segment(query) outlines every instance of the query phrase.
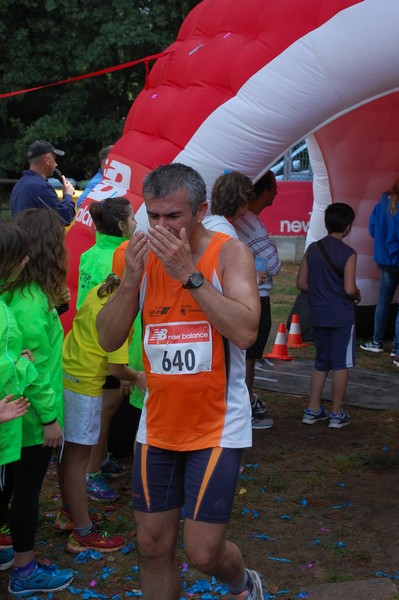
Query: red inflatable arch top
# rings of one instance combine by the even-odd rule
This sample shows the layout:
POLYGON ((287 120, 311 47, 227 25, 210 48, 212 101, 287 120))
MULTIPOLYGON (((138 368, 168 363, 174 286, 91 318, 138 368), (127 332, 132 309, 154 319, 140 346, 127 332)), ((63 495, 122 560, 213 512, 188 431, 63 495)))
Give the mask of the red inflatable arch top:
MULTIPOLYGON (((292 145, 307 136, 314 173, 314 205, 308 237, 312 240, 323 236, 322 214, 326 205, 334 201, 346 201, 354 207, 357 217, 349 242, 359 252, 359 280, 364 304, 375 304, 377 286, 371 241, 367 233, 368 217, 381 192, 389 187, 399 172, 399 69, 399 37, 397 33, 397 0, 308 0, 301 4, 294 0, 204 0, 188 15, 167 55, 157 60, 150 74, 148 87, 139 94, 128 115, 122 137, 115 144, 109 157, 102 181, 84 202, 67 237, 70 257, 70 288, 75 298, 78 274, 77 267, 81 252, 93 243, 93 229, 88 209, 89 203, 113 195, 125 195, 136 209, 139 226, 146 228, 146 215, 142 205, 141 186, 144 175, 160 163, 181 162, 195 167, 204 178, 209 192, 215 179, 226 169, 237 169, 256 180, 292 145)), ((69 327, 73 310, 64 319, 65 328, 69 327)))

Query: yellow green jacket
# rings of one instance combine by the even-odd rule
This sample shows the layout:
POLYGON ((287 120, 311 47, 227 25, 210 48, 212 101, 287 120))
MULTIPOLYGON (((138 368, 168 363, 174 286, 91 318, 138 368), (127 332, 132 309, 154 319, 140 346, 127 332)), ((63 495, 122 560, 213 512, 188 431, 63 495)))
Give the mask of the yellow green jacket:
MULTIPOLYGON (((26 394, 26 388, 37 379, 38 373, 33 363, 26 358, 21 356, 21 352, 25 347, 22 342, 22 335, 19 329, 12 310, 8 306, 0 295, 0 400, 10 394, 14 394, 15 399, 26 394)), ((20 459, 22 440, 22 416, 11 421, 0 424, 0 466, 20 459)))
POLYGON ((40 376, 25 389, 25 394, 28 398, 31 405, 27 413, 22 419, 22 447, 43 444, 43 429, 42 425, 56 419, 62 428, 64 420, 64 405, 62 389, 62 357, 63 329, 56 308, 50 308, 48 298, 41 288, 36 283, 32 283, 23 289, 19 288, 3 296, 13 312, 22 336, 22 342, 23 348, 28 348, 33 354, 35 368, 40 376))

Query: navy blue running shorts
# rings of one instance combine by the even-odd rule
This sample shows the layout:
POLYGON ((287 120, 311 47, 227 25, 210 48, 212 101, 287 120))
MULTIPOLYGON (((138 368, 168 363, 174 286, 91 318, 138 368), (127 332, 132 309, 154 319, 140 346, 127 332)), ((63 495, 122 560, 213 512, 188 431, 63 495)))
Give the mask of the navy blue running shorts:
POLYGON ((319 371, 340 370, 355 366, 355 329, 354 324, 342 327, 313 327, 313 339, 316 350, 316 356, 314 368, 319 371))
POLYGON ((133 495, 133 508, 138 511, 150 513, 161 512, 184 506, 185 518, 212 523, 225 523, 229 521, 237 483, 242 455, 242 449, 220 448, 210 448, 202 450, 181 452, 162 449, 144 444, 136 443, 133 467, 132 485, 133 495))

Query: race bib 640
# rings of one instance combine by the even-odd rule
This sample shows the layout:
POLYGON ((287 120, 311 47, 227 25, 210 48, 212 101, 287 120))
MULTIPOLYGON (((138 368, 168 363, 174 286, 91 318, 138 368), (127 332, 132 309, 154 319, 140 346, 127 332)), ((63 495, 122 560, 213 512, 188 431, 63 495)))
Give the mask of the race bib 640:
POLYGON ((171 375, 182 374, 192 374, 204 371, 211 371, 212 359, 212 340, 210 323, 206 321, 180 323, 182 322, 156 324, 148 324, 145 329, 144 342, 144 347, 151 366, 151 372, 159 374, 171 375))

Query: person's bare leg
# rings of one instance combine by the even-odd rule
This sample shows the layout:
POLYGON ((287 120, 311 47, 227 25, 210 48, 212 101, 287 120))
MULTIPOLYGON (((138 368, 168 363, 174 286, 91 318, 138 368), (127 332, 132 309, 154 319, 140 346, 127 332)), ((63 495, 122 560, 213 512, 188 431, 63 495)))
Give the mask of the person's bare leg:
POLYGON ((164 512, 151 514, 135 511, 135 518, 137 525, 137 537, 141 587, 143 600, 180 600, 181 582, 179 569, 175 555, 175 548, 179 523, 180 509, 174 509, 164 512))
POLYGON ((122 402, 123 396, 121 395, 120 388, 108 389, 103 390, 102 401, 101 426, 100 434, 98 443, 92 446, 91 449, 87 472, 94 473, 99 471, 103 462, 107 456, 108 438, 111 419, 122 402))
POLYGON ((349 373, 348 369, 344 369, 340 370, 332 371, 332 413, 339 414, 341 409, 344 402, 349 377, 349 373))
MULTIPOLYGON (((69 507, 65 504, 66 500, 64 490, 64 464, 63 459, 61 462, 60 459, 60 452, 58 448, 56 463, 57 477, 61 496, 62 500, 62 509, 68 510, 69 512, 69 507)), ((63 453, 61 458, 63 458, 64 451, 63 453)))
POLYGON ((34 558, 34 551, 33 549, 28 551, 22 552, 15 552, 14 550, 14 566, 19 568, 27 566, 34 558))
POLYGON ((320 371, 313 369, 311 376, 310 383, 310 395, 308 408, 316 413, 320 409, 321 403, 321 395, 327 378, 328 372, 320 371))
POLYGON ((232 587, 239 587, 245 579, 245 568, 243 559, 239 548, 233 543, 225 539, 226 534, 227 524, 222 524, 208 523, 186 519, 184 526, 184 539, 185 551, 191 564, 202 573, 214 576, 224 583, 232 587))
POLYGON ((246 359, 246 375, 245 379, 249 394, 250 398, 251 403, 252 402, 253 396, 253 389, 255 374, 255 360, 253 359, 246 359))
POLYGON ((59 485, 63 495, 63 504, 70 511, 75 528, 83 528, 90 524, 91 520, 88 509, 88 502, 86 488, 86 472, 91 446, 66 442, 62 459, 63 463, 59 471, 62 478, 62 484, 59 485))

